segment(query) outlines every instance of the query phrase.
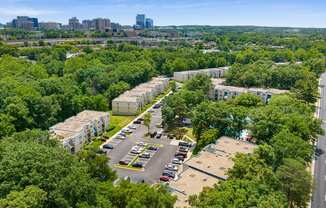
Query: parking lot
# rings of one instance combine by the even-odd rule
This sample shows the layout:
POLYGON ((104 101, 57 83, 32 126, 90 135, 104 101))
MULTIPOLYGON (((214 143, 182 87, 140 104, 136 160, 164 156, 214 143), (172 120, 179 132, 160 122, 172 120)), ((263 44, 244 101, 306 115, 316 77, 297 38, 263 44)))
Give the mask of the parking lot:
MULTIPOLYGON (((128 177, 135 182, 145 182, 151 184, 158 182, 166 165, 171 162, 178 148, 178 143, 173 140, 168 139, 166 135, 163 134, 160 138, 152 138, 143 136, 148 132, 147 127, 142 124, 132 124, 132 133, 121 133, 127 137, 124 139, 111 138, 108 143, 112 146, 113 149, 107 150, 107 154, 110 159, 109 164, 117 173, 122 178, 128 177), (135 147, 141 142, 146 144, 146 148, 139 150, 141 151, 137 154, 130 153, 134 150, 136 151, 140 148, 135 147), (141 162, 144 166, 141 168, 136 168, 131 165, 136 162, 141 162), (150 154, 150 158, 142 158, 138 156, 145 152, 150 154), (159 149, 155 151, 151 150, 147 148, 154 145, 159 149), (127 164, 121 165, 121 161, 126 161, 127 164)), ((150 132, 161 132, 164 130, 159 125, 162 121, 161 108, 155 109, 152 108, 149 112, 152 114, 152 118, 150 128, 150 132)))

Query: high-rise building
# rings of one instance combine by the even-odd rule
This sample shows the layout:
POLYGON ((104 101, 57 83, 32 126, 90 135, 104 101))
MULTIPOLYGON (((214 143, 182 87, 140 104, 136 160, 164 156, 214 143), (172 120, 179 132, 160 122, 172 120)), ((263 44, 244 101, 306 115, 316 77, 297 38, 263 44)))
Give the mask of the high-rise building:
POLYGON ((148 29, 152 29, 154 27, 154 23, 153 19, 149 18, 146 18, 145 25, 146 28, 148 29))
POLYGON ((77 30, 81 29, 81 25, 79 21, 76 17, 71 17, 73 18, 69 19, 69 28, 72 30, 77 30))
POLYGON ((15 28, 21 28, 19 29, 29 30, 38 29, 39 25, 38 20, 37 18, 31 18, 27 16, 18 16, 17 18, 12 20, 11 26, 15 28))
POLYGON ((136 29, 144 29, 146 24, 146 18, 145 14, 138 14, 136 17, 136 29))
POLYGON ((95 28, 97 31, 101 31, 103 32, 108 31, 111 27, 111 23, 110 19, 102 18, 98 18, 93 20, 94 22, 95 28))
POLYGON ((82 28, 85 30, 90 30, 94 28, 95 27, 92 20, 83 20, 82 23, 82 28))

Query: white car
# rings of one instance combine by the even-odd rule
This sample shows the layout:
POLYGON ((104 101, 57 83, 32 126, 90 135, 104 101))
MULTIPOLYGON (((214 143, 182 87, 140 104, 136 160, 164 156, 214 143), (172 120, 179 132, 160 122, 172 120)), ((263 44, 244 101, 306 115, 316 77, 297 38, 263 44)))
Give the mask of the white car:
POLYGON ((181 165, 182 163, 182 161, 178 160, 180 159, 175 158, 173 160, 172 158, 172 162, 171 160, 172 164, 174 164, 181 165))
POLYGON ((136 126, 132 125, 128 127, 128 128, 132 130, 136 130, 138 128, 136 126))

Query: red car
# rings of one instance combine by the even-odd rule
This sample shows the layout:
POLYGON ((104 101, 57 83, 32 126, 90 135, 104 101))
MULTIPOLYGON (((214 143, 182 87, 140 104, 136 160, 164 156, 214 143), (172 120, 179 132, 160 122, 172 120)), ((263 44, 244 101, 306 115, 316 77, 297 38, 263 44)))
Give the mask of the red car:
POLYGON ((168 176, 160 176, 160 181, 168 182, 170 179, 168 176))

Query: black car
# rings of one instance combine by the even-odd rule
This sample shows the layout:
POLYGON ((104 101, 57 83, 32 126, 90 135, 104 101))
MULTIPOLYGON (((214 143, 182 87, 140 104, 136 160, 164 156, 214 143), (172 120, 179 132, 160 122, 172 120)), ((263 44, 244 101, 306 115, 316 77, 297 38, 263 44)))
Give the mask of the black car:
POLYGON ((141 121, 140 120, 136 120, 132 123, 135 124, 141 124, 141 121))
POLYGON ((164 170, 162 174, 163 176, 167 176, 173 178, 175 178, 175 172, 166 170, 164 170))
POLYGON ((179 146, 186 147, 190 148, 192 145, 190 143, 182 141, 180 141, 179 144, 179 146))
POLYGON ((150 135, 151 138, 154 138, 157 134, 156 130, 155 132, 151 132, 150 135))
POLYGON ((162 136, 161 132, 160 134, 159 132, 156 136, 157 139, 160 139, 162 136))
POLYGON ((152 107, 155 109, 157 109, 161 107, 161 104, 157 104, 152 107))
POLYGON ((180 146, 178 151, 181 152, 188 153, 189 149, 189 148, 181 146, 180 146))
POLYGON ((118 162, 120 163, 118 164, 123 165, 128 165, 130 163, 128 161, 122 160, 118 162))
POLYGON ((103 147, 103 149, 114 149, 113 145, 109 144, 104 144, 103 147))
POLYGON ((132 164, 132 167, 141 168, 143 167, 143 163, 139 162, 136 162, 132 164))

